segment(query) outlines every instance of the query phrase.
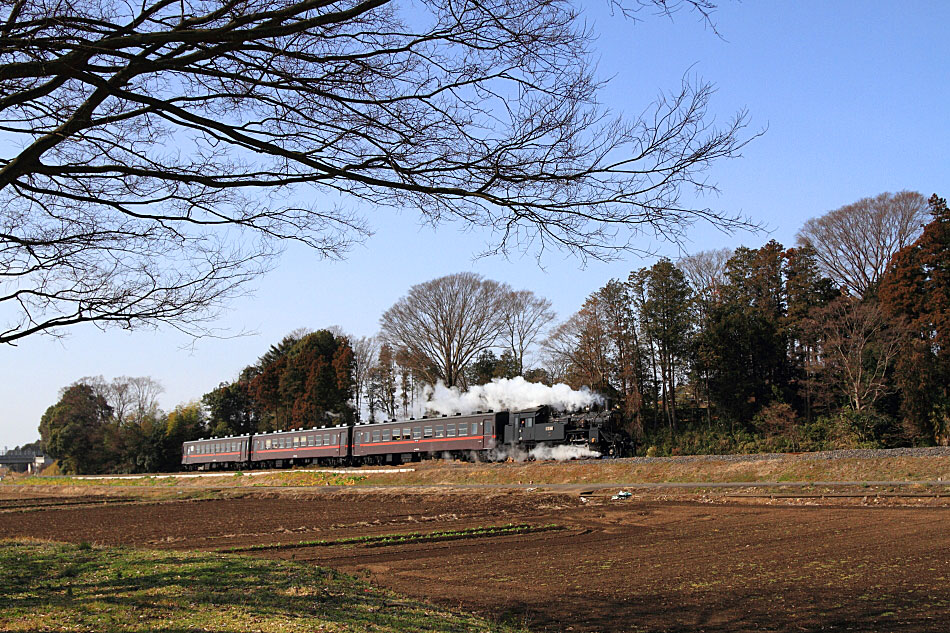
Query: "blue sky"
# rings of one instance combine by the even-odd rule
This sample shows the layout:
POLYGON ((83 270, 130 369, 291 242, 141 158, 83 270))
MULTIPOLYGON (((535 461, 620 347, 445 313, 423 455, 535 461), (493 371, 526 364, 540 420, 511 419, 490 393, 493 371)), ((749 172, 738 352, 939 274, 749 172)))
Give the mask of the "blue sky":
MULTIPOLYGON (((674 20, 645 16, 636 24, 609 14, 598 1, 586 15, 599 36, 596 46, 600 76, 612 79, 603 96, 604 105, 617 112, 639 113, 659 91, 675 89, 684 75, 703 77, 718 86, 711 108, 723 123, 740 108, 749 109, 752 130, 766 130, 743 151, 743 158, 720 164, 709 173, 722 194, 704 202, 725 211, 746 213, 769 228, 769 233, 727 235, 705 225, 693 228, 684 247, 690 251, 741 245, 757 246, 772 238, 789 245, 803 221, 861 198, 903 189, 950 195, 950 37, 950 2, 765 2, 726 3, 715 15, 720 38, 693 15, 682 13, 674 20)), ((252 362, 272 344, 294 328, 338 326, 357 336, 376 333, 379 316, 414 284, 443 275, 469 270, 549 298, 562 319, 578 309, 586 296, 609 280, 651 263, 652 259, 631 258, 607 264, 592 262, 582 269, 578 261, 551 252, 540 269, 533 257, 474 259, 489 236, 447 224, 437 231, 420 226, 412 211, 359 208, 371 221, 376 235, 342 262, 326 262, 300 247, 290 247, 274 270, 256 284, 254 294, 235 301, 216 325, 247 336, 194 342, 170 329, 129 333, 86 326, 70 330, 64 340, 36 337, 4 350, 6 371, 0 387, 3 406, 0 447, 36 440, 39 418, 64 386, 85 375, 150 375, 165 385, 164 407, 196 399, 252 362)), ((676 246, 643 244, 675 257, 676 246)))

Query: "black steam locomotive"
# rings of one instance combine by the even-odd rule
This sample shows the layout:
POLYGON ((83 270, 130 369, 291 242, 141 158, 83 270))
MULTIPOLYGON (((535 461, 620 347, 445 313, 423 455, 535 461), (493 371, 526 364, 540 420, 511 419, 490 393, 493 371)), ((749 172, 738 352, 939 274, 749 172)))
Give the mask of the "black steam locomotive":
POLYGON ((620 427, 616 415, 608 410, 575 414, 558 414, 547 405, 519 411, 481 412, 465 415, 414 418, 343 426, 302 429, 197 440, 183 443, 182 466, 186 469, 236 469, 285 467, 301 465, 325 465, 398 464, 435 456, 456 459, 495 461, 517 454, 530 458, 532 451, 539 447, 577 447, 579 455, 623 456, 632 453, 630 438, 620 427))

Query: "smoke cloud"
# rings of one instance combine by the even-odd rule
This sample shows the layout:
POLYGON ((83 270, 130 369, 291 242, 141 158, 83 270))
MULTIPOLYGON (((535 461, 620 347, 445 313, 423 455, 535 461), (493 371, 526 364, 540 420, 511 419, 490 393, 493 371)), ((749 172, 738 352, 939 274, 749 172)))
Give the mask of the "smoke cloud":
POLYGON ((586 446, 574 445, 549 445, 541 444, 528 451, 523 450, 517 447, 507 446, 496 447, 490 454, 491 461, 504 461, 525 462, 530 460, 539 461, 566 461, 578 459, 595 459, 601 457, 601 453, 593 450, 586 446))
POLYGON ((517 410, 546 405, 561 411, 572 411, 604 402, 602 397, 587 389, 575 390, 565 384, 559 384, 552 386, 528 382, 521 376, 510 379, 495 379, 487 384, 473 387, 464 393, 455 387, 446 387, 441 381, 433 387, 427 387, 424 392, 426 409, 435 413, 450 415, 455 413, 468 414, 475 411, 500 410, 517 410))

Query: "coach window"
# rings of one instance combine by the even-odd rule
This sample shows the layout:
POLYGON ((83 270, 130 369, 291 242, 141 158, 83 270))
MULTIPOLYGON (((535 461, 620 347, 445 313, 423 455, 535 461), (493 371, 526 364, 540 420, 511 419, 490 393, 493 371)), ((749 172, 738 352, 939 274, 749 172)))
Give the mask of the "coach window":
POLYGON ((427 438, 431 438, 433 435, 433 427, 429 426, 423 428, 423 437, 427 438))
POLYGON ((403 437, 406 439, 410 439, 411 437, 415 437, 415 439, 419 439, 418 437, 413 435, 412 429, 404 427, 403 430, 403 437))
POLYGON ((412 437, 417 440, 421 438, 422 436, 421 428, 419 427, 413 427, 412 430, 412 437))
POLYGON ((300 442, 300 437, 298 436, 294 436, 293 439, 293 448, 299 448, 300 442))
POLYGON ((382 432, 382 441, 386 442, 390 441, 390 430, 386 429, 385 428, 382 432))
POLYGON ((478 423, 473 422, 471 426, 471 435, 479 435, 479 427, 478 423))
POLYGON ((323 435, 324 443, 325 445, 329 445, 330 441, 330 434, 325 434, 323 435))
POLYGON ((393 428, 392 431, 392 439, 395 441, 401 439, 401 433, 399 428, 393 428))
POLYGON ((380 440, 380 432, 378 431, 373 431, 372 433, 373 441, 375 442, 379 442, 380 440))
POLYGON ((458 426, 458 435, 461 436, 466 436, 467 434, 467 424, 461 422, 458 426))
POLYGON ((492 433, 492 423, 489 419, 484 422, 484 426, 486 435, 491 435, 492 433))
POLYGON ((446 436, 449 437, 455 437, 456 435, 456 425, 454 424, 448 424, 446 427, 446 436))
POLYGON ((444 437, 444 427, 441 425, 437 425, 435 428, 435 437, 440 438, 444 437))

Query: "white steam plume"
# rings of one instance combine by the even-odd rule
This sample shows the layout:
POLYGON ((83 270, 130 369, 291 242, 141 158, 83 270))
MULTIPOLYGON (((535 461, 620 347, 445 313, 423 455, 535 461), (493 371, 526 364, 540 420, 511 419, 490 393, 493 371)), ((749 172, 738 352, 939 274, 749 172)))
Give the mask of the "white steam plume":
POLYGON ((575 390, 563 383, 552 386, 529 382, 520 376, 512 379, 495 379, 487 384, 473 387, 464 393, 455 387, 446 387, 441 381, 434 387, 427 387, 424 394, 426 398, 425 409, 436 413, 449 415, 457 413, 468 414, 475 411, 500 410, 518 410, 544 405, 563 411, 572 411, 603 402, 603 398, 587 389, 575 390))
POLYGON ((576 445, 551 445, 541 444, 527 451, 520 448, 507 445, 495 448, 491 456, 492 461, 504 461, 525 462, 530 460, 537 461, 566 461, 578 459, 595 459, 600 457, 601 453, 593 450, 586 446, 576 445))

